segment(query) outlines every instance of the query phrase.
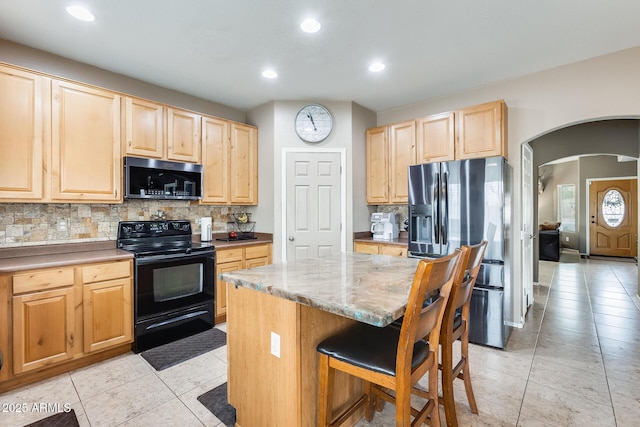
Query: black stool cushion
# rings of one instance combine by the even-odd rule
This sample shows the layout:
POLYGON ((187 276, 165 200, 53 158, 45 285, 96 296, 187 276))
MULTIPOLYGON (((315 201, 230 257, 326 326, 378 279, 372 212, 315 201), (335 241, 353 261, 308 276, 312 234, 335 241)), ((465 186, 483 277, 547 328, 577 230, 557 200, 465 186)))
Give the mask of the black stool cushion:
MULTIPOLYGON (((339 360, 379 373, 395 376, 396 358, 400 329, 392 327, 381 328, 362 323, 358 323, 326 339, 317 345, 317 351, 339 360)), ((412 363, 412 369, 426 359, 428 352, 428 345, 425 341, 421 340, 414 344, 412 363)))

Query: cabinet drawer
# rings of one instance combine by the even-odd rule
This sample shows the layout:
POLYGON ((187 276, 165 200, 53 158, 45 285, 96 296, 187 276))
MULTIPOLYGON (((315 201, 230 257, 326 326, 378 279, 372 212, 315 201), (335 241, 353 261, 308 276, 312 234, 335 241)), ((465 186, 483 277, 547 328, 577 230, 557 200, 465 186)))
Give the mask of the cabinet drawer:
POLYGON ((245 255, 245 259, 251 259, 255 258, 268 257, 269 255, 269 249, 267 245, 262 245, 258 246, 254 246, 248 247, 246 249, 245 255))
POLYGON ((53 269, 43 270, 27 273, 17 274, 13 276, 13 294, 46 290, 64 286, 69 286, 74 284, 74 268, 61 268, 59 269, 53 269))
POLYGON ((379 253, 379 249, 377 244, 372 244, 366 243, 356 242, 354 248, 354 252, 360 253, 371 254, 377 254, 379 253))
POLYGON ((395 245, 380 245, 379 248, 379 253, 383 255, 389 255, 403 257, 407 257, 407 247, 395 245))
POLYGON ((101 264, 86 266, 82 268, 82 277, 83 283, 88 283, 99 282, 121 278, 130 277, 130 261, 126 262, 117 262, 101 264))
POLYGON ((240 248, 227 249, 221 250, 216 251, 216 259, 217 263, 221 263, 233 261, 242 261, 243 257, 243 250, 240 246, 240 248))

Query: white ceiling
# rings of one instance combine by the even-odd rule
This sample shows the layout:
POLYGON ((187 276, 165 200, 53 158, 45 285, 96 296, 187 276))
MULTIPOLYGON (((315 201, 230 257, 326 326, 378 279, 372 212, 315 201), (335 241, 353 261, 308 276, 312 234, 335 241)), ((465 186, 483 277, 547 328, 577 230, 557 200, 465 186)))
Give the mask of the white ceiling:
POLYGON ((244 110, 275 100, 353 101, 376 112, 449 94, 640 45, 640 0, 268 0, 0 0, 0 37, 172 89, 244 110), (64 11, 70 3, 85 4, 97 17, 94 23, 77 21, 64 11), (307 16, 315 16, 323 25, 321 31, 313 35, 300 32, 299 23, 307 16), (377 74, 370 73, 367 66, 375 60, 386 62, 386 70, 377 74), (264 79, 260 73, 266 68, 272 68, 280 74, 276 80, 264 79))

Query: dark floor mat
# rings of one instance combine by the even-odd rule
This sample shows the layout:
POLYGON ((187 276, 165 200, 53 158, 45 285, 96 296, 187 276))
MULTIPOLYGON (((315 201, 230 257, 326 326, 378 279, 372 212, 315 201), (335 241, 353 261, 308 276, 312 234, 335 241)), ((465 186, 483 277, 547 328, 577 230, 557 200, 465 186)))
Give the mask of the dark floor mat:
POLYGON ((226 333, 213 327, 212 329, 142 352, 141 356, 146 360, 158 371, 163 370, 222 346, 226 344, 226 333))
POLYGON ((236 409, 228 403, 227 392, 227 383, 225 383, 201 395, 197 398, 208 410, 228 427, 230 426, 234 426, 236 421, 236 409))
POLYGON ((26 427, 80 427, 75 413, 73 409, 68 412, 63 412, 52 415, 48 417, 27 425, 26 427))

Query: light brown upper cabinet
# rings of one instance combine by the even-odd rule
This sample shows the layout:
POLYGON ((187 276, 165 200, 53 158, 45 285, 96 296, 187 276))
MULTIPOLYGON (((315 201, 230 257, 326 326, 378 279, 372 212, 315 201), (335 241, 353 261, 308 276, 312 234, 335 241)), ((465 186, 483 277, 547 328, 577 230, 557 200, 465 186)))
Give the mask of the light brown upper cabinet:
POLYGON ((463 109, 456 113, 457 131, 456 159, 467 159, 500 156, 507 158, 506 116, 507 110, 504 101, 500 100, 463 109))
POLYGON ((416 163, 416 147, 415 142, 416 138, 415 125, 414 120, 396 124, 390 126, 390 181, 389 185, 390 189, 389 203, 393 204, 408 203, 408 167, 416 163))
POLYGON ((389 130, 387 126, 383 126, 366 130, 366 150, 367 204, 381 204, 388 203, 389 169, 389 153, 388 146, 389 130))
POLYGON ((162 159, 165 155, 165 132, 164 119, 165 109, 162 105, 146 100, 130 97, 125 97, 125 103, 124 126, 125 130, 124 149, 127 155, 162 159))
POLYGON ((204 172, 203 175, 203 192, 202 203, 228 204, 229 198, 229 124, 227 121, 211 117, 202 116, 202 160, 204 172))
POLYGON ((257 205, 257 129, 252 126, 228 121, 211 117, 203 116, 202 121, 202 159, 204 171, 203 176, 203 194, 202 203, 209 204, 224 204, 257 205))
POLYGON ((170 160, 196 163, 200 163, 200 133, 201 117, 200 115, 189 111, 172 108, 167 108, 167 159, 170 160))
POLYGON ((50 144, 50 79, 28 72, 0 65, 0 154, 0 198, 4 201, 39 201, 45 197, 44 186, 45 155, 50 144))
POLYGON ((116 93, 87 86, 58 80, 52 80, 51 197, 53 201, 122 202, 121 188, 121 97, 116 93))
POLYGON ((232 122, 230 128, 230 160, 229 164, 230 178, 230 203, 234 204, 253 205, 257 205, 258 201, 257 188, 257 170, 258 166, 257 155, 257 128, 247 125, 232 122))
POLYGON ((408 184, 407 177, 408 165, 415 164, 416 158, 416 125, 414 120, 386 126, 380 127, 367 130, 366 135, 367 199, 367 204, 400 204, 408 202, 408 184))
POLYGON ((452 112, 444 113, 427 116, 416 120, 417 130, 416 142, 417 148, 417 164, 444 161, 450 161, 455 159, 455 114, 452 112))

